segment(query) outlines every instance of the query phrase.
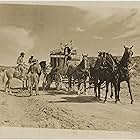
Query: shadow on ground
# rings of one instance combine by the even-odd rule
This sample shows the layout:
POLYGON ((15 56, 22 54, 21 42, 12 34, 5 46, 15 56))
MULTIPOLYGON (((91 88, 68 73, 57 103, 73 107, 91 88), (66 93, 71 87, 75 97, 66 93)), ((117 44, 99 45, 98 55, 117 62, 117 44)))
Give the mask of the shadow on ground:
POLYGON ((75 97, 64 97, 60 98, 65 100, 61 101, 49 101, 49 103, 64 103, 68 102, 75 103, 84 103, 97 102, 102 102, 102 99, 99 100, 98 98, 91 96, 77 96, 75 97))

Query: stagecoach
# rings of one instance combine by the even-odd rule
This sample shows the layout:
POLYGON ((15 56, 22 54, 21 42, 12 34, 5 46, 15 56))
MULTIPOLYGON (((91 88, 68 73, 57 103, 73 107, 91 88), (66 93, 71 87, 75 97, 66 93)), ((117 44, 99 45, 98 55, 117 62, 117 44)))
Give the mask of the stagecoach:
POLYGON ((76 49, 71 49, 70 55, 69 52, 69 47, 65 47, 65 48, 58 49, 51 51, 50 52, 50 64, 51 70, 46 74, 44 78, 42 88, 43 86, 43 90, 48 89, 49 89, 52 83, 55 83, 56 89, 58 90, 63 86, 61 85, 65 85, 67 87, 68 80, 66 75, 65 70, 66 65, 68 65, 68 63, 77 63, 77 65, 80 61, 80 54, 79 56, 76 49))

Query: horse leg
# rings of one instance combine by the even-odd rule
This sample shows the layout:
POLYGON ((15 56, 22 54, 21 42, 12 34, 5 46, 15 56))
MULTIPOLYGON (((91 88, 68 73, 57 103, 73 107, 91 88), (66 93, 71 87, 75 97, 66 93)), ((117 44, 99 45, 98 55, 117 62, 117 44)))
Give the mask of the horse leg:
POLYGON ((72 86, 71 82, 72 78, 71 76, 69 77, 68 78, 68 82, 69 86, 68 90, 70 90, 72 86))
POLYGON ((23 90, 25 89, 24 83, 24 79, 22 82, 23 90))
POLYGON ((35 85, 36 95, 40 95, 38 93, 38 87, 39 83, 38 79, 39 78, 35 79, 35 85))
POLYGON ((127 82, 129 90, 131 100, 131 104, 133 104, 134 100, 133 101, 132 93, 130 85, 130 81, 128 80, 127 82))
POLYGON ((30 78, 29 91, 31 97, 33 92, 34 79, 32 74, 30 78))
POLYGON ((111 94, 110 96, 112 99, 113 95, 113 83, 111 81, 111 94))
POLYGON ((26 89, 28 89, 28 80, 26 80, 26 89))
POLYGON ((119 99, 118 97, 119 93, 119 87, 118 89, 119 82, 118 85, 115 81, 113 84, 115 89, 115 102, 116 104, 119 99))
POLYGON ((5 84, 4 91, 7 92, 7 88, 9 88, 9 80, 7 80, 5 84))
POLYGON ((100 99, 100 92, 101 82, 99 82, 98 85, 98 99, 100 99))
POLYGON ((29 91, 31 97, 32 96, 33 90, 33 83, 31 83, 29 87, 29 91))
POLYGON ((30 90, 30 96, 32 96, 33 89, 33 85, 31 83, 30 90))
POLYGON ((11 93, 11 88, 10 83, 11 85, 11 79, 8 79, 8 86, 9 92, 11 95, 12 91, 11 93))
POLYGON ((81 86, 80 80, 78 80, 78 95, 80 95, 80 84, 81 86))
POLYGON ((118 101, 120 101, 120 81, 118 84, 118 101))
POLYGON ((90 79, 89 80, 89 93, 91 93, 91 85, 92 83, 90 79))
POLYGON ((106 82, 106 93, 104 101, 104 104, 107 100, 107 98, 108 90, 109 82, 106 82))
POLYGON ((86 95, 86 80, 84 80, 84 91, 86 95))
POLYGON ((97 96, 97 84, 95 83, 94 88, 94 92, 96 98, 97 96))

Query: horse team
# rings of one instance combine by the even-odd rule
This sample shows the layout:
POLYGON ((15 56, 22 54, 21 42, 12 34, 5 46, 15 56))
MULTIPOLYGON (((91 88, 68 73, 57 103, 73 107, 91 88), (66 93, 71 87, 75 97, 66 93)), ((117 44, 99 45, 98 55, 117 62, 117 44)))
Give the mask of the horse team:
MULTIPOLYGON (((71 63, 66 63, 51 70, 51 71, 48 75, 46 72, 47 68, 46 61, 42 61, 36 65, 35 64, 35 68, 39 71, 35 73, 30 75, 26 73, 26 77, 23 82, 24 84, 24 81, 28 81, 28 88, 30 88, 30 94, 34 85, 36 88, 36 93, 38 93, 38 89, 39 79, 42 72, 44 75, 45 82, 43 84, 48 89, 50 86, 53 80, 54 76, 55 76, 61 80, 63 76, 67 77, 68 81, 68 89, 70 90, 73 84, 74 86, 77 80, 78 86, 78 94, 80 94, 80 87, 83 82, 84 86, 84 90, 86 93, 87 86, 86 88, 87 79, 89 79, 89 89, 91 89, 93 84, 94 85, 94 89, 95 95, 99 100, 100 98, 100 91, 101 87, 105 82, 106 92, 104 102, 106 102, 108 92, 109 84, 111 84, 111 98, 113 95, 113 89, 114 87, 115 95, 115 100, 116 104, 120 99, 120 85, 122 81, 126 81, 128 85, 129 93, 130 93, 131 105, 134 101, 132 95, 132 93, 130 83, 130 78, 131 62, 133 54, 132 50, 133 46, 129 47, 124 46, 124 53, 120 61, 119 61, 113 56, 109 53, 105 52, 98 52, 98 56, 96 61, 94 65, 89 64, 91 65, 88 66, 88 56, 84 54, 82 60, 79 65, 75 65, 71 63), (32 84, 29 84, 29 78, 32 84)), ((7 85, 10 90, 10 82, 11 80, 14 76, 14 68, 12 68, 8 70, 7 69, 6 74, 8 79, 6 83, 5 88, 7 85), (12 71, 12 76, 8 75, 8 71, 12 71)))

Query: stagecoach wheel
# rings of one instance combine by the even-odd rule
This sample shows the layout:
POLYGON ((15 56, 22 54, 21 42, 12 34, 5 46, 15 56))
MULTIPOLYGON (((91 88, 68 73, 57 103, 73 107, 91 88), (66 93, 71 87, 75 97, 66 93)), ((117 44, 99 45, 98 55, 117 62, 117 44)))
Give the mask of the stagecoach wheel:
POLYGON ((70 90, 69 85, 69 83, 67 82, 62 83, 64 84, 64 87, 67 88, 65 89, 69 91, 70 90))
POLYGON ((51 78, 50 75, 46 75, 48 76, 44 76, 42 86, 42 90, 44 91, 49 89, 50 87, 51 82, 51 78))
POLYGON ((43 80, 42 86, 42 90, 45 91, 46 85, 46 84, 43 80))
POLYGON ((60 74, 56 73, 55 76, 55 81, 56 89, 59 90, 61 89, 62 85, 62 78, 60 74))

